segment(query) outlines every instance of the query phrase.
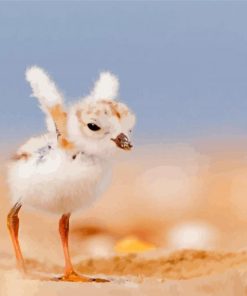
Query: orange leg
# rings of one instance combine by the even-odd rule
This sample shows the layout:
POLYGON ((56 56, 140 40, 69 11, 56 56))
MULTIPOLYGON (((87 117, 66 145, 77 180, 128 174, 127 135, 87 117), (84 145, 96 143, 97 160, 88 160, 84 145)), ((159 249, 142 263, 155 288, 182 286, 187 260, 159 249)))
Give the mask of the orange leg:
POLYGON ((68 245, 69 226, 69 222, 70 214, 63 214, 59 222, 59 230, 62 243, 65 261, 65 267, 64 276, 68 276, 70 274, 74 272, 70 257, 68 245))
POLYGON ((70 213, 62 215, 62 216, 59 222, 59 230, 62 243, 65 261, 65 266, 64 275, 61 277, 57 279, 60 280, 64 281, 81 282, 108 282, 108 280, 101 279, 95 278, 89 278, 85 276, 79 275, 74 271, 71 261, 70 257, 68 243, 69 229, 69 225, 70 213))
POLYGON ((25 268, 24 261, 21 251, 18 238, 19 226, 19 221, 18 214, 20 209, 22 205, 18 202, 13 206, 7 217, 7 223, 8 229, 10 234, 14 249, 17 262, 17 265, 20 270, 21 271, 25 273, 26 272, 25 268))

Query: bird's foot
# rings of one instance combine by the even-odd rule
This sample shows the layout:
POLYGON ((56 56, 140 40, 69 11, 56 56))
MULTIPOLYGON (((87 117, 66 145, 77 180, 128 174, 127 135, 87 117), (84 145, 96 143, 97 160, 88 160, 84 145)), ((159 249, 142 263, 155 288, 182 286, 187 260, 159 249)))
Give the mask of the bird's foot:
POLYGON ((76 282, 80 282, 89 283, 89 282, 104 283, 109 282, 109 280, 98 278, 88 277, 81 275, 78 274, 74 271, 71 272, 60 277, 53 279, 56 281, 61 281, 76 282))

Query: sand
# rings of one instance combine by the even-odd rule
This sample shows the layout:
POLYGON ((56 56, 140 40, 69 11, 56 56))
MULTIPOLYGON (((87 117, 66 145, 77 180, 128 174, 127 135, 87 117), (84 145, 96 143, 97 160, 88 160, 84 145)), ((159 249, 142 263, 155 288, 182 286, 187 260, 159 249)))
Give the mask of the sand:
POLYGON ((3 268, 1 265, 0 274, 0 295, 46 295, 75 295, 101 295, 162 295, 166 293, 165 295, 246 295, 247 283, 247 252, 235 253, 223 253, 186 250, 177 252, 165 257, 155 252, 151 255, 139 256, 141 255, 132 255, 103 259, 93 259, 85 260, 76 265, 78 271, 103 277, 109 279, 111 283, 99 284, 71 283, 61 282, 54 282, 43 278, 48 276, 52 277, 59 267, 51 266, 49 268, 44 264, 40 263, 35 260, 28 260, 27 264, 30 274, 26 278, 22 278, 14 268, 3 268))

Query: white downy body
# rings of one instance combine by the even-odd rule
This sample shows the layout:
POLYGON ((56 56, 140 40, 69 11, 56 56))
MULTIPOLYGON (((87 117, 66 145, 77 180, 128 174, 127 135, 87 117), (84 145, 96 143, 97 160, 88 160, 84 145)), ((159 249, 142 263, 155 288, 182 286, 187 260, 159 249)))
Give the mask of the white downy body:
POLYGON ((9 166, 8 178, 12 203, 20 202, 22 205, 57 214, 69 213, 86 208, 92 204, 101 194, 106 188, 109 183, 111 174, 111 163, 108 159, 104 159, 91 155, 86 154, 82 151, 74 155, 66 151, 59 148, 56 143, 56 138, 45 135, 44 136, 33 138, 23 145, 20 149, 30 153, 31 157, 27 159, 23 159, 16 161, 12 161, 9 166))

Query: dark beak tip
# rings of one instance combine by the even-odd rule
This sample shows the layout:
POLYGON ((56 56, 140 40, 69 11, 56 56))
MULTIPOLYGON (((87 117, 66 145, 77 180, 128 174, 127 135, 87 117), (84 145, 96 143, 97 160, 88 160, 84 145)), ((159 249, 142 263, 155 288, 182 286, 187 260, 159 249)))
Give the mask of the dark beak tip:
POLYGON ((133 146, 128 139, 127 136, 122 133, 119 135, 114 139, 113 138, 111 139, 114 143, 115 141, 116 146, 122 149, 127 151, 131 150, 133 146))

